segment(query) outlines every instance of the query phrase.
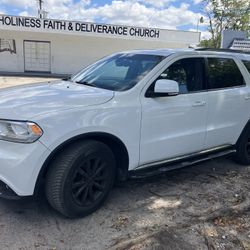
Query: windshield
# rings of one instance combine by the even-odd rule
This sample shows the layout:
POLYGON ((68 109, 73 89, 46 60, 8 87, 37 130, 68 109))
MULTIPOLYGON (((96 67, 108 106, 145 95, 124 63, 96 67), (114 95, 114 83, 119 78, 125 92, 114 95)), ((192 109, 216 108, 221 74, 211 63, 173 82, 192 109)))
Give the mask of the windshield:
POLYGON ((77 74, 72 76, 71 80, 78 83, 105 89, 116 91, 124 91, 129 89, 136 85, 144 76, 148 73, 160 62, 164 59, 164 57, 155 55, 133 54, 117 54, 117 55, 106 58, 92 65, 81 71, 77 74))

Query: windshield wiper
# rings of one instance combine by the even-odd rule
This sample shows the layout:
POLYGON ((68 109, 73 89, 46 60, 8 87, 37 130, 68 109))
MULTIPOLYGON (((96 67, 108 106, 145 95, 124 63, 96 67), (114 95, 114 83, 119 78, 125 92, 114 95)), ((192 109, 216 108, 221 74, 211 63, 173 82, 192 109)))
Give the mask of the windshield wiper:
POLYGON ((62 79, 64 81, 72 81, 71 76, 69 76, 62 79))
POLYGON ((75 81, 75 83, 80 84, 81 84, 93 87, 97 87, 95 84, 84 81, 83 82, 79 81, 75 81))

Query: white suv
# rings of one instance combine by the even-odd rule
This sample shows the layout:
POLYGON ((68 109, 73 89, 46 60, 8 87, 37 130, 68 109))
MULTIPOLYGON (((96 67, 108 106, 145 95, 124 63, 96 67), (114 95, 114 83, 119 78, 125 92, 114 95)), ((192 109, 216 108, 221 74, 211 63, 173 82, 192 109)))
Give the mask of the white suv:
POLYGON ((198 50, 148 50, 119 53, 105 58, 90 66, 68 79, 47 83, 5 89, 0 91, 0 195, 7 198, 33 195, 42 183, 45 188, 47 198, 51 206, 67 217, 80 217, 95 211, 106 199, 116 179, 124 180, 130 175, 149 173, 153 169, 158 172, 192 164, 203 160, 235 152, 236 158, 241 164, 250 164, 250 55, 235 52, 198 50))

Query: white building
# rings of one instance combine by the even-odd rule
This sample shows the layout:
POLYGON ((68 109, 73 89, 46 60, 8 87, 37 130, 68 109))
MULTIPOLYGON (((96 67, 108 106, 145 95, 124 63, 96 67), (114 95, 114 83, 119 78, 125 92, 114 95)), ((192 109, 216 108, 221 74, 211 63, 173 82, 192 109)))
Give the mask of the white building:
POLYGON ((174 30, 166 30, 151 28, 145 28, 128 26, 99 24, 83 22, 43 19, 31 17, 25 17, 0 15, 0 72, 15 72, 19 73, 28 72, 60 74, 69 74, 77 71, 87 65, 100 58, 115 52, 134 49, 171 48, 186 48, 190 45, 199 43, 200 39, 200 33, 174 30))
POLYGON ((221 48, 228 49, 239 50, 247 52, 250 52, 250 39, 247 38, 248 35, 246 31, 228 30, 224 30, 222 33, 222 37, 221 48))
POLYGON ((239 50, 245 51, 246 52, 250 52, 250 39, 241 39, 235 38, 233 41, 231 47, 230 45, 230 49, 239 50))

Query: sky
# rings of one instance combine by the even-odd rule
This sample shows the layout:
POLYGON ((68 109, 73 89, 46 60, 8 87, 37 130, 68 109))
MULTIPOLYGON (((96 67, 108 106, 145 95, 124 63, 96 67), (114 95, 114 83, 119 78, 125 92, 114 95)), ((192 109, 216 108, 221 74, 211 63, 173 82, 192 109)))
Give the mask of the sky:
MULTIPOLYGON (((204 7, 202 1, 203 0, 187 0, 183 1, 177 0, 98 0, 44 0, 44 8, 48 13, 48 18, 72 20, 80 20, 100 23, 119 24, 132 25, 146 27, 169 29, 176 29, 192 31, 196 31, 198 21, 202 15, 204 7)), ((0 13, 3 13, 11 15, 32 16, 37 16, 37 9, 38 7, 37 0, 0 0, 0 13)), ((209 38, 209 33, 207 30, 206 23, 199 25, 199 29, 202 33, 202 38, 209 38)))

